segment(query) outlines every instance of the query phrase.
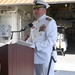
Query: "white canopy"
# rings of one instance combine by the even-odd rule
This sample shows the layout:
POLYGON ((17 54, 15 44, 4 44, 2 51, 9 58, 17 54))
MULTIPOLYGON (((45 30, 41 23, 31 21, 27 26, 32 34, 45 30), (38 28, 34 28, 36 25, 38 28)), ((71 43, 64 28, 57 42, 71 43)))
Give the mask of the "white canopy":
MULTIPOLYGON (((6 5, 19 4, 32 4, 33 2, 33 0, 0 0, 0 5, 6 5)), ((51 4, 60 3, 72 3, 73 2, 74 4, 75 0, 45 0, 43 1, 47 2, 51 4)))

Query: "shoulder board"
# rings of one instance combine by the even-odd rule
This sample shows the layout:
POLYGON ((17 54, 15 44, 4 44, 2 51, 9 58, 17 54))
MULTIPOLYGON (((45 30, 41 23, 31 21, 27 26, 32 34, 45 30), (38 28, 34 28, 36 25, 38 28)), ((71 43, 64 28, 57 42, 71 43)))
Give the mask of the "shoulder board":
POLYGON ((33 21, 38 21, 36 19, 33 21))
POLYGON ((45 19, 49 21, 52 19, 48 17, 45 19))
POLYGON ((35 22, 36 22, 36 20, 32 21, 35 22))

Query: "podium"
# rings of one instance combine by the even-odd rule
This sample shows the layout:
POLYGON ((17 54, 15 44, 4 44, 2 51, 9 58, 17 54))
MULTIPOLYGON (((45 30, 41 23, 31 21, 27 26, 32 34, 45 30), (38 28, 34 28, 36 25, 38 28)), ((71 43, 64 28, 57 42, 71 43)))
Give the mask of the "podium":
POLYGON ((30 48, 29 47, 17 44, 8 44, 10 45, 6 45, 2 47, 0 47, 0 75, 34 75, 34 50, 33 50, 30 48))

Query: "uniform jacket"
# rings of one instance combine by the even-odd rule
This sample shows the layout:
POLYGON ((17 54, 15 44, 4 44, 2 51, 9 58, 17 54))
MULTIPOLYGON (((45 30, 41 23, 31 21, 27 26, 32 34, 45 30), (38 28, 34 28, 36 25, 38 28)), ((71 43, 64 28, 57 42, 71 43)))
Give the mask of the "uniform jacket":
POLYGON ((27 41, 33 43, 35 45, 34 54, 34 63, 37 64, 42 64, 48 62, 49 62, 52 50, 53 46, 55 43, 57 39, 57 27, 56 23, 54 19, 44 14, 44 15, 37 20, 33 22, 33 28, 32 26, 30 36, 27 41))

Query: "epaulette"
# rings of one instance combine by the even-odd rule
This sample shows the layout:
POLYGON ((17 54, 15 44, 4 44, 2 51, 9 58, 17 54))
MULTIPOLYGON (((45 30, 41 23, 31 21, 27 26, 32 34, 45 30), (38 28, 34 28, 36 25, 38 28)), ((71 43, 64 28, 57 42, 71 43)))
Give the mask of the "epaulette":
POLYGON ((50 21, 51 19, 52 18, 46 17, 46 20, 50 21))
POLYGON ((32 21, 35 22, 37 20, 32 21))

